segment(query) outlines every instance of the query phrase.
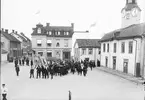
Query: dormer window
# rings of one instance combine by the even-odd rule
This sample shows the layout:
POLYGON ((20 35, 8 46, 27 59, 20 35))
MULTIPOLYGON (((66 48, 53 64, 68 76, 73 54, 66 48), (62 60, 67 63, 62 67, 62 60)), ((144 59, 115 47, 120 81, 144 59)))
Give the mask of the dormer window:
POLYGON ((38 32, 40 35, 41 31, 41 28, 38 28, 37 30, 37 34, 38 32))
POLYGON ((64 32, 64 35, 69 35, 69 32, 64 32))
POLYGON ((59 47, 60 45, 57 41, 56 47, 59 47))
POLYGON ((50 31, 47 32, 48 35, 52 35, 52 32, 50 31))
POLYGON ((58 35, 60 35, 60 32, 58 30, 58 35))

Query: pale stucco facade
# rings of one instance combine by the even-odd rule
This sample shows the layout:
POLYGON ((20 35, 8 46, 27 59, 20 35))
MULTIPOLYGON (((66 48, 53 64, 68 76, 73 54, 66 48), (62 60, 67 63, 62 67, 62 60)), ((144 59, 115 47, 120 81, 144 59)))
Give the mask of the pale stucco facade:
POLYGON ((72 38, 60 37, 48 37, 44 35, 39 36, 35 35, 33 36, 32 37, 32 49, 36 51, 36 54, 40 53, 38 52, 43 52, 43 56, 47 57, 47 52, 51 52, 52 53, 52 57, 54 57, 58 58, 63 59, 63 52, 69 52, 71 55, 72 47, 72 38), (37 40, 42 40, 42 42, 41 46, 37 46, 37 40), (47 40, 51 41, 51 46, 47 46, 47 40), (68 41, 68 45, 66 48, 64 44, 65 44, 64 41, 66 40, 68 41), (59 42, 60 46, 58 47, 56 47, 57 42, 59 42), (55 53, 58 52, 59 52, 59 56, 55 53))
POLYGON ((116 40, 104 42, 101 43, 101 65, 113 69, 113 57, 116 57, 116 68, 113 70, 117 70, 123 72, 124 72, 124 61, 125 63, 127 60, 128 65, 127 68, 127 72, 124 73, 126 73, 132 75, 134 75, 135 77, 136 73, 137 65, 135 64, 139 63, 140 65, 140 74, 143 75, 143 71, 142 73, 143 67, 143 44, 144 46, 143 39, 141 38, 137 38, 133 39, 129 39, 121 40, 116 40), (129 53, 129 41, 132 41, 133 43, 133 52, 131 53, 129 53), (121 50, 122 50, 121 45, 123 41, 125 44, 125 51, 123 54, 121 50), (115 54, 113 50, 114 48, 113 44, 116 43, 117 45, 116 49, 117 49, 115 54), (104 53, 103 49, 103 45, 106 44, 106 49, 104 53), (109 52, 107 52, 107 45, 109 42, 109 52))
POLYGON ((74 48, 74 60, 77 61, 84 61, 87 57, 90 61, 91 60, 95 61, 96 66, 97 64, 97 60, 100 61, 100 55, 99 51, 100 53, 100 48, 92 48, 92 54, 89 54, 89 48, 85 48, 86 49, 85 52, 85 54, 83 54, 83 50, 81 49, 85 49, 84 48, 80 48, 78 47, 78 43, 75 43, 74 48))

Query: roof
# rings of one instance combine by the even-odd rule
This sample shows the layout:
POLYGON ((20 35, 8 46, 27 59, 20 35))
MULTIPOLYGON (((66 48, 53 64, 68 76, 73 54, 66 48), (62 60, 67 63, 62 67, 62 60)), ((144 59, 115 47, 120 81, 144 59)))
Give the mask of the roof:
POLYGON ((2 31, 1 33, 9 40, 11 41, 20 43, 20 41, 13 36, 7 33, 2 31))
POLYGON ((104 41, 109 41, 115 39, 119 39, 117 40, 122 39, 127 39, 131 38, 140 37, 143 35, 145 35, 145 23, 140 23, 142 24, 135 24, 125 28, 115 30, 104 35, 101 39, 102 43, 104 41))
POLYGON ((76 43, 78 43, 78 47, 81 48, 100 48, 100 43, 98 41, 101 39, 78 39, 77 38, 76 43))
POLYGON ((33 33, 30 35, 42 35, 40 36, 44 35, 50 37, 55 37, 53 36, 58 37, 72 37, 73 33, 73 26, 50 26, 46 25, 48 26, 44 26, 41 24, 37 24, 35 29, 34 27, 33 29, 33 33), (41 28, 41 34, 37 33, 37 29, 40 28, 41 28), (60 32, 60 35, 57 35, 53 32, 58 31, 60 32), (64 32, 69 32, 69 35, 64 35, 63 31, 64 32), (51 31, 52 33, 52 35, 47 34, 48 31, 51 31))
POLYGON ((27 41, 24 37, 17 33, 13 33, 20 37, 23 41, 27 42, 27 41))
POLYGON ((141 11, 140 7, 135 3, 134 4, 130 3, 129 4, 125 4, 127 5, 121 10, 126 9, 124 10, 128 11, 134 8, 137 8, 141 11))
POLYGON ((19 33, 21 34, 23 38, 27 39, 27 41, 31 41, 28 37, 23 34, 25 33, 19 33))

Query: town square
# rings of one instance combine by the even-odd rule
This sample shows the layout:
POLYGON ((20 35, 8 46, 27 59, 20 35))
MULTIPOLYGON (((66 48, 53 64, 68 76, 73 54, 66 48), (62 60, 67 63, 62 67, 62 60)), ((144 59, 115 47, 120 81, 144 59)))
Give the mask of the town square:
POLYGON ((1 100, 145 100, 145 9, 145 0, 112 0, 108 1, 104 0, 98 1, 100 0, 2 0, 1 7, 2 5, 1 31, 0 29, 1 37, 1 54, 0 58, 1 64, 0 78, 1 88, 0 96, 1 100))

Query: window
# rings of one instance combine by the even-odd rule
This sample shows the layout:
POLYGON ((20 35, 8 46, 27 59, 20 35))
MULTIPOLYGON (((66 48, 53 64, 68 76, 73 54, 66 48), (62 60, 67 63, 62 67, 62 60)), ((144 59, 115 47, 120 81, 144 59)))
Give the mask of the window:
POLYGON ((1 42, 1 48, 4 48, 4 42, 1 42))
POLYGON ((56 47, 59 47, 60 45, 59 41, 61 40, 57 39, 56 40, 56 47))
POLYGON ((52 35, 52 32, 50 31, 47 32, 48 35, 52 35))
POLYGON ((50 47, 51 47, 52 41, 51 40, 47 40, 47 46, 50 47))
POLYGON ((50 51, 47 52, 47 57, 52 57, 52 52, 50 51))
POLYGON ((103 52, 105 52, 105 51, 106 47, 105 49, 106 46, 104 42, 103 47, 103 52))
POLYGON ((64 47, 68 47, 68 39, 65 39, 64 42, 64 47))
POLYGON ((116 53, 117 49, 116 51, 117 47, 116 49, 117 45, 118 44, 114 43, 114 53, 116 53))
POLYGON ((39 33, 41 33, 41 28, 38 28, 37 33, 41 34, 39 33))
POLYGON ((99 49, 98 54, 101 54, 101 51, 99 49))
POLYGON ((60 35, 60 32, 58 30, 58 35, 60 35))
POLYGON ((60 45, 57 41, 56 47, 59 47, 60 45))
POLYGON ((42 44, 42 40, 37 40, 37 46, 41 46, 42 44))
POLYGON ((64 32, 64 35, 69 35, 69 32, 64 32))
POLYGON ((85 55, 86 53, 86 49, 84 48, 82 48, 82 55, 85 55))
POLYGON ((122 42, 121 45, 121 52, 124 53, 125 53, 125 42, 122 42))
POLYGON ((43 52, 39 52, 37 53, 41 56, 43 56, 43 52))
POLYGON ((133 42, 131 40, 129 43, 129 53, 133 53, 133 42))
POLYGON ((109 52, 109 42, 107 45, 107 52, 109 52))
POLYGON ((93 49, 91 48, 89 48, 88 53, 88 54, 92 55, 90 54, 93 54, 93 49))

